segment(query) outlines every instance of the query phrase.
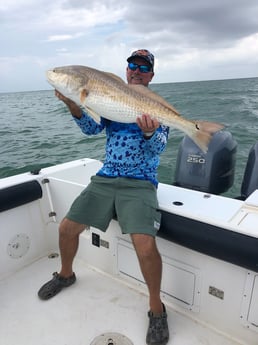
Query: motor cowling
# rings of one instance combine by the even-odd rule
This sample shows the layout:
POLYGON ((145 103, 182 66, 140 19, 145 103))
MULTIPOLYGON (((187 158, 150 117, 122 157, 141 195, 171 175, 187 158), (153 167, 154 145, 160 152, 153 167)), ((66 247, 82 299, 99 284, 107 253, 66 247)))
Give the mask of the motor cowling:
POLYGON ((174 184, 178 186, 214 194, 220 194, 226 192, 233 184, 234 180, 237 144, 230 132, 224 131, 220 131, 214 134, 209 144, 208 150, 206 154, 202 152, 198 146, 187 136, 184 137, 179 147, 176 166, 174 184))
POLYGON ((246 199, 251 193, 257 189, 258 189, 258 142, 256 142, 250 149, 244 174, 244 175, 241 187, 241 197, 242 199, 246 199))

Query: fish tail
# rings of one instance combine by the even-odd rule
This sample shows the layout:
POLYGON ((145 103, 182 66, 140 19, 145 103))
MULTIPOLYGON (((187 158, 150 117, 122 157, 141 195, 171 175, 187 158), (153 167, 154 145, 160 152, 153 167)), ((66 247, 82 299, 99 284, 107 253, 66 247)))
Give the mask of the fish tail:
POLYGON ((193 135, 191 136, 193 141, 201 148, 204 153, 207 153, 208 149, 208 146, 212 138, 213 134, 220 130, 224 128, 224 126, 220 124, 212 122, 204 121, 196 121, 194 122, 196 129, 193 135))
POLYGON ((224 125, 218 123, 206 121, 195 121, 195 124, 197 129, 208 133, 213 134, 220 130, 224 128, 224 125))

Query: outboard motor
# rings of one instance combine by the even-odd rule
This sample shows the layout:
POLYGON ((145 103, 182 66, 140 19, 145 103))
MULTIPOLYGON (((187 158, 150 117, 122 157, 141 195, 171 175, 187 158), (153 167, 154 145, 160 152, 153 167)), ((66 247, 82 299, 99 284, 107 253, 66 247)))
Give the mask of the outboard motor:
POLYGON ((227 191, 233 184, 234 180, 235 167, 237 144, 235 140, 233 140, 231 133, 226 131, 219 131, 214 134, 209 144, 208 151, 205 155, 196 144, 187 136, 184 137, 179 147, 175 175, 175 180, 174 185, 182 187, 196 190, 214 194, 220 194, 227 191))
POLYGON ((243 179, 241 187, 241 199, 245 200, 254 190, 258 189, 258 142, 257 142, 251 148, 249 153, 247 162, 243 179))

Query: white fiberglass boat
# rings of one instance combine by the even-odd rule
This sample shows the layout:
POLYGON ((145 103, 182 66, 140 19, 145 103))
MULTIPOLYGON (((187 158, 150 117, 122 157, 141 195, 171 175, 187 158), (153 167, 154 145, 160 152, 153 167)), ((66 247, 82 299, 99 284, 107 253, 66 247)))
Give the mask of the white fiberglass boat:
MULTIPOLYGON (((85 158, 37 171, 0 179, 0 299, 1 319, 0 323, 1 345, 144 345, 147 327, 148 294, 129 235, 122 235, 116 220, 112 220, 106 234, 95 228, 86 229, 80 236, 80 244, 74 266, 77 277, 76 283, 48 301, 41 301, 37 295, 38 290, 60 267, 58 247, 58 226, 75 197, 82 191, 101 166, 102 162, 85 158)), ((258 345, 258 189, 254 189, 245 197, 233 199, 208 192, 184 187, 178 180, 176 185, 159 184, 158 193, 162 222, 157 241, 163 262, 162 299, 167 308, 170 333, 169 345, 258 345)), ((208 164, 200 156, 192 153, 187 157, 188 163, 208 164)), ((248 174, 249 182, 246 190, 250 185, 251 168, 253 164, 249 162, 248 174)), ((192 168, 190 175, 194 175, 192 168)))

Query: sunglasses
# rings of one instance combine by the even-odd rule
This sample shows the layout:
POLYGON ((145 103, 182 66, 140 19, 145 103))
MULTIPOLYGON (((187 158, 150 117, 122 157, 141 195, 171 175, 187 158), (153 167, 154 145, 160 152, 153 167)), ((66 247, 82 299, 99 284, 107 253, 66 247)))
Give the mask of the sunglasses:
POLYGON ((152 71, 152 68, 150 66, 144 65, 139 65, 132 62, 128 63, 128 68, 133 71, 137 71, 136 70, 138 67, 140 71, 142 73, 147 73, 152 71))

